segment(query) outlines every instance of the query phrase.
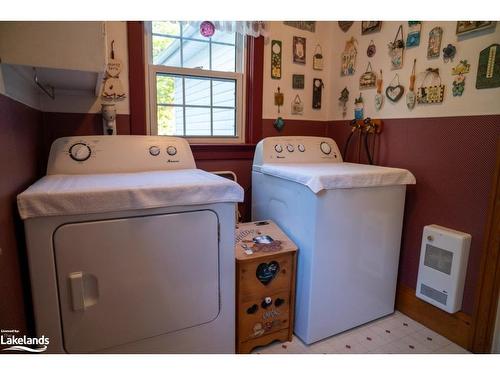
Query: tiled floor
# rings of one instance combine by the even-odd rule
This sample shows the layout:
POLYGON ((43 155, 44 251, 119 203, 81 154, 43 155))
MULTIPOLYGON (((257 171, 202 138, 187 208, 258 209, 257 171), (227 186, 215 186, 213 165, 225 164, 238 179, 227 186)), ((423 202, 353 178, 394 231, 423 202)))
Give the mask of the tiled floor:
POLYGON ((310 345, 306 345, 295 335, 292 342, 282 343, 276 342, 264 347, 256 348, 252 353, 263 354, 346 354, 352 353, 365 354, 457 354, 469 354, 466 350, 403 314, 397 311, 393 314, 388 316, 310 345))

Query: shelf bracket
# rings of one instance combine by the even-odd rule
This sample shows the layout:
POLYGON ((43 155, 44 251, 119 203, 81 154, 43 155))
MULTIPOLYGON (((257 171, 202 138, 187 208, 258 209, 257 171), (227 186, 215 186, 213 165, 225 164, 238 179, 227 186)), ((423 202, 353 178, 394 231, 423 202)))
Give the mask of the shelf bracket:
POLYGON ((39 82, 38 76, 37 73, 36 68, 33 68, 34 74, 33 78, 35 83, 39 88, 42 91, 53 100, 55 100, 55 92, 54 87, 49 85, 45 85, 39 82))

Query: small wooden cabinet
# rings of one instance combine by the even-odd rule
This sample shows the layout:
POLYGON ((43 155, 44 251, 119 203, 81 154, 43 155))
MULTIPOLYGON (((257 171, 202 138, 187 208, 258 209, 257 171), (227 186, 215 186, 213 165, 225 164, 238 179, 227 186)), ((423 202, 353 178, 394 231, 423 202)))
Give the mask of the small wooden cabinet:
POLYGON ((236 263, 236 345, 237 353, 248 353, 255 347, 265 345, 277 340, 283 342, 292 340, 294 315, 296 263, 297 247, 271 220, 238 224, 236 231, 235 253, 236 263))

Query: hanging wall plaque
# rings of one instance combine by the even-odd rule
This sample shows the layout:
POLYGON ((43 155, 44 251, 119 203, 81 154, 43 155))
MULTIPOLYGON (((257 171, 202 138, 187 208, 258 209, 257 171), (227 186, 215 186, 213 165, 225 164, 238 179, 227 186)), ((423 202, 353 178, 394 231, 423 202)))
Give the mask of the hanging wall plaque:
POLYGON ((427 58, 431 59, 432 58, 438 58, 440 54, 441 44, 443 32, 443 29, 440 27, 435 27, 430 31, 429 35, 429 39, 427 53, 427 58))
POLYGON ((415 58, 414 61, 410 78, 409 90, 406 95, 406 103, 409 110, 413 109, 416 103, 416 95, 414 91, 416 75, 415 76, 416 60, 415 58))
POLYGON ((396 73, 393 79, 387 87, 386 90, 386 95, 391 102, 396 102, 400 100, 400 99, 404 93, 404 88, 405 87, 400 84, 399 75, 396 73))
POLYGON ((443 50, 443 61, 446 63, 450 61, 453 61, 453 59, 456 53, 456 48, 454 45, 450 44, 448 44, 443 50))
POLYGON ((306 38, 294 36, 293 39, 293 62, 295 63, 302 64, 306 64, 306 38))
POLYGON ((458 96, 462 96, 465 86, 465 78, 464 74, 460 73, 454 80, 452 84, 452 93, 454 97, 458 96))
POLYGON ((315 31, 316 21, 284 21, 283 23, 288 26, 289 26, 302 30, 308 31, 314 33, 315 31))
POLYGON ((338 100, 342 106, 343 111, 342 113, 343 117, 345 117, 347 112, 347 103, 349 99, 349 92, 346 86, 341 92, 341 95, 338 100))
POLYGON ((313 57, 313 69, 316 70, 323 70, 323 58, 321 46, 318 44, 317 43, 313 57))
POLYGON ((373 40, 371 40, 367 48, 367 56, 371 58, 372 57, 375 55, 376 51, 376 47, 373 40))
POLYGON ((383 102, 382 87, 383 81, 382 74, 382 70, 380 70, 379 78, 378 78, 376 82, 377 92, 375 96, 375 108, 378 110, 380 110, 382 106, 383 102))
POLYGON ((282 42, 278 40, 272 40, 271 43, 271 78, 274 79, 281 79, 281 75, 282 71, 281 69, 282 63, 282 42))
POLYGON ((361 21, 362 35, 380 31, 382 23, 382 21, 361 21))
POLYGON ((389 54, 391 58, 391 68, 394 70, 401 69, 403 65, 403 54, 405 47, 403 32, 403 26, 402 23, 399 27, 393 42, 388 43, 389 50, 389 54))
POLYGON ((452 75, 456 75, 469 73, 470 69, 470 65, 467 60, 461 60, 459 64, 456 66, 452 68, 452 75))
POLYGON ((367 89, 374 88, 376 85, 376 79, 377 79, 376 75, 372 70, 371 64, 369 61, 366 71, 361 76, 359 82, 360 89, 367 89))
POLYGON ((442 84, 438 68, 434 69, 428 68, 417 91, 417 104, 424 104, 441 103, 444 99, 444 92, 445 86, 442 84))
POLYGON ((357 52, 357 40, 353 37, 346 42, 344 51, 341 55, 342 62, 341 63, 341 76, 347 76, 354 75, 355 71, 355 67, 357 52))
POLYGON ((355 21, 338 21, 338 24, 340 28, 343 32, 347 32, 354 22, 355 21))
POLYGON ((106 69, 106 74, 103 87, 101 96, 104 100, 109 101, 117 101, 125 99, 126 95, 120 80, 119 76, 121 72, 123 67, 123 62, 119 59, 115 58, 115 54, 114 45, 116 41, 112 40, 111 45, 111 50, 110 57, 107 64, 106 69))
POLYGON ((420 37, 422 24, 421 21, 408 21, 408 24, 409 28, 407 37, 406 46, 408 48, 419 46, 420 42, 420 37))
POLYGON ((321 109, 321 104, 322 90, 324 86, 322 79, 317 78, 313 78, 313 89, 312 108, 315 109, 321 109))
POLYGON ((284 100, 284 94, 280 92, 280 87, 278 87, 277 90, 278 91, 274 93, 274 103, 278 108, 278 113, 280 113, 280 107, 283 106, 284 100))
POLYGON ((302 115, 303 113, 303 108, 304 110, 303 104, 298 94, 297 94, 292 102, 291 107, 291 114, 294 115, 302 115))
MULTIPOLYGON (((496 21, 457 21, 456 32, 457 35, 462 35, 472 33, 495 27, 496 21)), ((479 32, 478 35, 482 35, 479 32)))
POLYGON ((476 87, 478 89, 491 88, 500 87, 500 44, 493 44, 488 47, 482 50, 480 53, 477 72, 476 87))
POLYGON ((302 74, 293 74, 292 77, 292 88, 295 89, 304 89, 304 75, 302 74))

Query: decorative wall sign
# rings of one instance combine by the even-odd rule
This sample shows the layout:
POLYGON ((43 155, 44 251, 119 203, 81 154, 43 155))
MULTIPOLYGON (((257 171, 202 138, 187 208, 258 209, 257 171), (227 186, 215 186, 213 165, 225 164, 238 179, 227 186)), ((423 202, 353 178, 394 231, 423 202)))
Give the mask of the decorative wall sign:
POLYGON ((307 31, 311 32, 315 32, 316 21, 284 21, 283 23, 288 26, 290 26, 298 29, 307 31))
POLYGON ((440 54, 441 44, 443 32, 443 29, 440 27, 435 27, 430 31, 429 35, 429 39, 427 51, 427 58, 438 58, 440 54))
POLYGON ((477 75, 476 84, 477 89, 491 88, 500 87, 500 44, 493 44, 488 47, 484 49, 480 52, 477 75))
POLYGON ((452 68, 452 75, 456 75, 469 73, 470 69, 470 65, 467 60, 461 60, 459 64, 456 66, 452 68))
POLYGON ((376 74, 372 71, 372 67, 370 62, 368 62, 367 68, 365 72, 360 76, 359 83, 360 89, 365 89, 374 88, 376 85, 376 78, 377 80, 376 74))
POLYGON ((416 103, 416 96, 414 91, 416 75, 415 76, 416 60, 415 58, 414 61, 410 78, 409 90, 406 95, 406 102, 408 109, 412 110, 414 107, 416 103))
POLYGON ((382 21, 361 21, 361 29, 362 35, 380 31, 382 23, 382 21))
POLYGON ((341 92, 341 96, 338 99, 343 108, 343 112, 342 113, 343 117, 345 117, 347 112, 347 103, 349 99, 349 92, 346 86, 341 92))
POLYGON ((370 42, 367 48, 367 56, 371 58, 372 57, 375 55, 376 51, 376 47, 373 40, 370 40, 370 42))
POLYGON ((295 63, 302 64, 306 64, 306 38, 294 36, 293 39, 293 62, 295 63))
POLYGON ((393 79, 387 87, 385 92, 388 99, 392 101, 392 102, 396 102, 400 100, 400 99, 404 93, 404 88, 405 87, 400 84, 399 75, 396 73, 393 79))
POLYGON ((452 84, 452 93, 454 97, 458 96, 462 96, 464 90, 465 84, 465 78, 464 74, 460 73, 454 80, 452 84))
POLYGON ((294 115, 302 115, 303 113, 304 107, 302 102, 298 94, 297 94, 292 102, 291 107, 291 114, 294 115))
POLYGON ((303 74, 293 74, 292 77, 292 88, 295 89, 304 89, 304 81, 305 79, 303 74))
POLYGON ((422 25, 421 21, 408 21, 408 24, 409 28, 407 37, 406 46, 408 48, 419 46, 420 42, 421 29, 422 25))
POLYGON ((456 34, 458 35, 462 35, 472 33, 486 29, 488 29, 494 27, 496 23, 496 21, 457 21, 456 34))
POLYGON ((277 90, 278 91, 274 93, 274 103, 278 108, 278 113, 280 113, 280 107, 283 106, 284 100, 284 94, 280 92, 280 87, 278 87, 277 90))
POLYGON ((364 106, 363 99, 361 93, 360 94, 360 95, 357 99, 356 97, 354 102, 355 104, 354 112, 354 116, 356 120, 362 120, 364 117, 364 106))
POLYGON ((106 75, 103 87, 102 94, 102 98, 107 101, 118 101, 123 100, 126 96, 125 92, 121 83, 119 76, 123 68, 123 64, 121 60, 115 58, 115 54, 114 45, 116 41, 112 40, 111 45, 111 51, 106 68, 106 75))
POLYGON ((380 70, 380 72, 379 77, 378 77, 376 82, 377 92, 374 99, 375 101, 375 108, 378 110, 380 110, 382 106, 383 102, 382 87, 383 81, 382 74, 382 70, 380 70))
POLYGON ((313 57, 313 69, 316 70, 323 70, 323 58, 321 46, 318 43, 315 48, 315 51, 313 57))
POLYGON ((403 25, 401 24, 398 29, 393 42, 388 43, 389 53, 391 60, 391 66, 392 70, 402 69, 403 63, 403 54, 405 47, 403 32, 403 25))
POLYGON ((257 268, 256 271, 256 276, 260 282, 264 285, 268 284, 275 278, 278 273, 280 269, 279 263, 276 261, 272 261, 268 263, 260 263, 257 268))
POLYGON ((450 62, 448 61, 453 61, 453 59, 456 53, 456 47, 451 44, 448 44, 443 50, 443 59, 445 63, 450 62))
POLYGON ((441 84, 441 79, 439 75, 439 70, 437 67, 436 69, 428 68, 425 73, 425 75, 417 91, 417 104, 424 104, 441 103, 444 98, 444 92, 445 86, 441 84), (428 80, 429 76, 431 78, 430 83, 428 80))
POLYGON ((282 63, 282 42, 278 40, 272 40, 271 43, 271 78, 274 79, 281 79, 281 75, 282 71, 281 69, 282 63))
POLYGON ((322 90, 324 86, 322 79, 317 78, 313 78, 313 85, 312 104, 312 108, 315 109, 321 109, 321 102, 322 90))
POLYGON ((344 51, 341 55, 341 76, 347 76, 354 75, 355 71, 355 67, 357 52, 357 40, 353 37, 346 42, 344 51))
POLYGON ((354 22, 355 21, 338 21, 338 24, 340 28, 343 32, 347 32, 354 22))

